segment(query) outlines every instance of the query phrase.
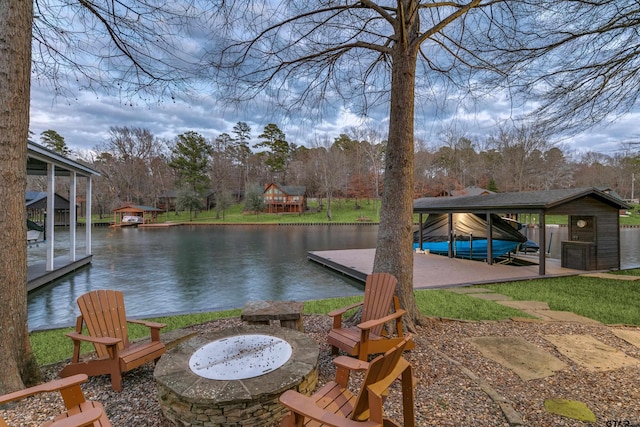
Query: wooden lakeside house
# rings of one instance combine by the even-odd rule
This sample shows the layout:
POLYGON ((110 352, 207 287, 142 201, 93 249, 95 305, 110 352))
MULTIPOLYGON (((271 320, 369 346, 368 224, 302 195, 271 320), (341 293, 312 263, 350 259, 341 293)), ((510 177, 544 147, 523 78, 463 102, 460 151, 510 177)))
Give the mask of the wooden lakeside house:
POLYGON ((154 207, 134 204, 126 204, 114 210, 114 219, 113 226, 119 227, 123 226, 152 223, 157 219, 158 213, 162 213, 162 210, 154 207))
POLYGON ((268 213, 293 213, 302 214, 306 209, 306 188, 303 186, 286 186, 275 183, 271 183, 266 186, 262 196, 266 207, 265 211, 268 213))

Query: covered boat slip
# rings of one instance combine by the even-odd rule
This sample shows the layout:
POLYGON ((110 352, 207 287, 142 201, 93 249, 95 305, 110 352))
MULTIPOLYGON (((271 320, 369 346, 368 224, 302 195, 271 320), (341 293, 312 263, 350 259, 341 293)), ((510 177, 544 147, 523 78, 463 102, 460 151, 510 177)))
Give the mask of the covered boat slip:
MULTIPOLYGON (((490 266, 494 260, 492 244, 494 229, 492 225, 493 214, 498 215, 538 214, 538 227, 544 231, 546 224, 545 215, 568 215, 569 241, 562 243, 561 266, 579 270, 607 270, 620 268, 620 234, 619 211, 630 207, 619 198, 596 188, 575 188, 533 192, 499 193, 473 196, 453 197, 421 198, 414 201, 414 213, 419 214, 419 223, 423 224, 425 214, 446 214, 448 218, 449 236, 452 231, 454 213, 470 213, 484 215, 486 220, 487 251, 487 262, 490 266)), ((544 250, 540 250, 538 256, 538 275, 545 275, 547 262, 544 250)), ((540 233, 539 248, 546 248, 545 233, 540 233)))
MULTIPOLYGON (((450 218, 456 213, 473 213, 492 218, 492 214, 499 215, 538 214, 538 226, 543 230, 546 226, 545 215, 568 215, 568 241, 562 242, 561 259, 548 259, 543 249, 536 256, 518 254, 518 257, 530 262, 518 266, 492 263, 492 256, 485 262, 430 254, 414 253, 413 289, 440 288, 531 279, 541 276, 549 277, 566 276, 580 274, 587 270, 611 270, 620 268, 620 234, 619 211, 630 207, 619 198, 594 188, 580 188, 537 192, 503 193, 463 197, 447 197, 420 199, 414 201, 414 212, 419 214, 421 225, 426 214, 443 214, 450 218)), ((307 254, 308 259, 343 274, 362 281, 373 271, 375 249, 355 249, 351 250, 313 251, 307 254)), ((490 219, 487 223, 488 243, 493 239, 490 219)), ((546 248, 545 233, 541 231, 539 247, 546 248)))
POLYGON ((92 258, 91 247, 91 198, 92 176, 99 176, 98 172, 86 166, 68 159, 53 151, 32 142, 28 140, 27 149, 27 175, 46 176, 47 202, 46 211, 54 213, 56 179, 64 176, 69 187, 69 205, 73 207, 77 206, 78 178, 86 179, 85 187, 85 209, 86 225, 84 254, 77 254, 76 235, 77 220, 74 209, 70 209, 74 214, 69 214, 69 238, 67 256, 54 256, 54 238, 55 230, 54 215, 45 216, 47 235, 46 240, 43 242, 46 248, 46 259, 41 263, 28 265, 28 278, 27 289, 31 290, 58 278, 90 263, 92 258))
POLYGON ((454 213, 452 214, 429 214, 426 221, 422 225, 414 234, 414 249, 423 250, 427 249, 431 253, 456 257, 481 260, 489 259, 489 248, 488 239, 491 234, 491 258, 495 259, 511 252, 517 252, 521 245, 527 241, 526 237, 510 224, 494 213, 490 215, 469 213, 454 213))

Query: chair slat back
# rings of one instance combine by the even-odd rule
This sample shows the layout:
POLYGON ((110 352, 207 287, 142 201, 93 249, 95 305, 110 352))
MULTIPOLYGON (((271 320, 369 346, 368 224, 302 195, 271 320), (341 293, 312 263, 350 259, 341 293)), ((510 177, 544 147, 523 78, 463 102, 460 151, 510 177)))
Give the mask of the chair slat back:
MULTIPOLYGON (((83 320, 87 328, 89 335, 95 337, 109 337, 122 339, 122 342, 118 344, 118 348, 121 350, 129 346, 123 293, 119 291, 109 290, 95 290, 80 296, 77 301, 83 320)), ((96 345, 94 346, 99 357, 107 355, 106 348, 102 345, 96 345)))
MULTIPOLYGON (((394 276, 388 273, 374 273, 367 276, 361 320, 363 322, 380 318, 389 314, 392 306, 393 297, 395 292, 398 281, 394 276)), ((372 333, 379 335, 384 325, 380 325, 371 329, 372 333)))
POLYGON ((357 395, 357 399, 351 418, 358 421, 364 414, 365 418, 369 407, 369 396, 367 387, 384 379, 388 376, 394 374, 394 370, 402 357, 405 348, 407 344, 411 339, 411 335, 408 334, 400 343, 382 355, 378 356, 370 363, 357 395))

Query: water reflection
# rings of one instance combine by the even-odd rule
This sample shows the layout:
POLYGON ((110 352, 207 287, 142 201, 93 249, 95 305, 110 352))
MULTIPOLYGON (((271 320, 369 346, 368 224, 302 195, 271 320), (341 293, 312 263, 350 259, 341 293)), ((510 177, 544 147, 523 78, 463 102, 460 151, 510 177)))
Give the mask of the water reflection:
MULTIPOLYGON (((92 289, 115 289, 124 291, 128 314, 132 316, 150 316, 171 313, 209 311, 242 307, 248 300, 307 300, 358 294, 363 289, 361 284, 307 261, 306 252, 312 250, 374 248, 378 226, 184 226, 158 229, 140 228, 94 228, 92 233, 94 260, 89 267, 29 294, 28 303, 30 329, 73 324, 78 313, 75 301, 78 296, 92 289)), ((56 256, 64 255, 68 244, 68 232, 56 230, 56 256)), ((44 261, 44 245, 29 248, 29 263, 44 261)), ((78 230, 78 254, 84 253, 84 230, 78 230)))
MULTIPOLYGON (((117 229, 93 228, 93 265, 30 294, 28 299, 29 325, 31 329, 73 324, 78 313, 75 301, 78 296, 92 289, 118 289, 125 293, 128 314, 135 316, 151 316, 171 313, 209 311, 241 307, 249 300, 289 299, 298 301, 359 294, 362 290, 362 285, 306 260, 306 251, 315 250, 374 248, 378 226, 338 226, 184 226, 158 229, 132 228, 117 229)), ((621 262, 623 269, 640 266, 640 228, 622 228, 621 233, 621 262)), ((547 227, 546 238, 551 257, 560 258, 561 241, 567 239, 567 227, 547 227)), ((56 256, 67 254, 68 232, 56 230, 56 256)), ((44 246, 29 248, 29 262, 44 261, 44 246)), ((78 229, 78 254, 84 253, 84 230, 78 229)), ((538 242, 537 229, 530 229, 528 237, 538 242)))

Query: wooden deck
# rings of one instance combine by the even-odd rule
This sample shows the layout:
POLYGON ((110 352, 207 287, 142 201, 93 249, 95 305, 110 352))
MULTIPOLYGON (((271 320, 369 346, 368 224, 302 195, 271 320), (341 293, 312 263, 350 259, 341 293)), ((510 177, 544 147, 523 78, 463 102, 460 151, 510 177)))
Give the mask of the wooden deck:
MULTIPOLYGON (((560 259, 546 259, 546 275, 542 276, 538 275, 538 264, 522 266, 495 264, 490 265, 484 262, 460 259, 430 254, 420 254, 414 253, 414 289, 444 288, 519 280, 523 280, 583 274, 586 271, 564 268, 560 267, 560 259)), ((372 273, 375 249, 355 249, 351 250, 317 251, 307 252, 308 259, 353 278, 364 282, 368 274, 372 273)), ((537 255, 533 256, 519 255, 518 258, 537 263, 537 255)))
POLYGON ((33 264, 28 266, 27 291, 29 292, 47 284, 79 269, 91 263, 93 255, 89 255, 76 260, 77 261, 72 261, 67 257, 56 257, 54 260, 54 271, 46 271, 46 264, 45 262, 33 264))

